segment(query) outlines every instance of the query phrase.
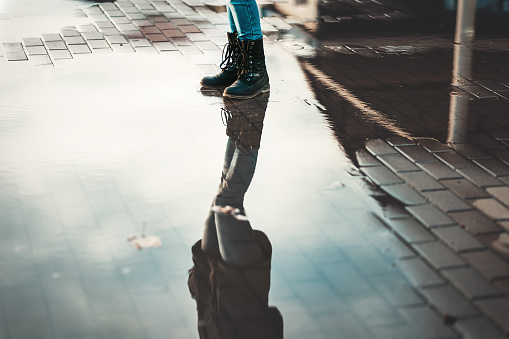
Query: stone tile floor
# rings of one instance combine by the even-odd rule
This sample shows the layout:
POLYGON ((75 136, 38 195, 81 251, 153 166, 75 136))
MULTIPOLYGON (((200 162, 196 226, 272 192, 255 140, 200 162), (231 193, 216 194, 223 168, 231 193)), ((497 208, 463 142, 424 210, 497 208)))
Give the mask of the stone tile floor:
MULTIPOLYGON (((498 338, 507 332, 508 263, 491 248, 494 240, 507 229, 507 183, 508 171, 505 86, 507 79, 500 52, 483 51, 471 87, 457 88, 471 101, 465 142, 447 145, 451 46, 427 56, 382 54, 376 39, 352 47, 347 37, 331 45, 309 45, 310 40, 284 34, 295 22, 295 18, 264 18, 268 64, 272 86, 258 167, 245 204, 253 225, 269 234, 274 250, 270 302, 282 310, 286 338, 498 338), (364 102, 374 108, 370 117, 361 109, 364 102)), ((197 337, 195 309, 186 287, 187 269, 191 268, 190 247, 198 238, 217 182, 225 139, 219 116, 222 99, 216 91, 199 92, 197 85, 202 74, 216 72, 227 24, 226 17, 197 2, 125 0, 82 8, 76 14, 83 25, 63 27, 59 33, 46 33, 3 42, 0 61, 4 82, 2 92, 1 217, 3 229, 0 270, 0 338, 128 338, 197 337), (149 232, 162 238, 163 247, 136 252, 124 238, 139 231, 146 221, 149 232)), ((448 40, 439 35, 433 42, 434 47, 448 40)))

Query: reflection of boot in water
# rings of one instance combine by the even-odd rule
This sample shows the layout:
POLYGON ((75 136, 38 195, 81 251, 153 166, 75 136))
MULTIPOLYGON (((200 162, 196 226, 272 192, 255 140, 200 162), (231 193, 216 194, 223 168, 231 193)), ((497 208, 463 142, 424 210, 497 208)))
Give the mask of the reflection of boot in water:
MULTIPOLYGON (((263 254, 257 261, 247 266, 239 267, 229 264, 219 257, 208 257, 201 249, 201 240, 192 247, 194 267, 190 271, 188 284, 192 297, 197 301, 198 315, 198 328, 201 339, 283 339, 283 319, 277 308, 268 306, 268 295, 270 287, 271 247, 270 241, 262 231, 253 231, 254 239, 259 247, 263 254)), ((224 218, 233 218, 231 215, 224 218)))

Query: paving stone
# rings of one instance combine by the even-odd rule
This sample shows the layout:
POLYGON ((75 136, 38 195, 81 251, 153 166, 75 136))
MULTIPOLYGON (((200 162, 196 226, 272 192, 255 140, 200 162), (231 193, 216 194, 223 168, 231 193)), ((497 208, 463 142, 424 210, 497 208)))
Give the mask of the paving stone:
POLYGON ((507 206, 509 206, 509 187, 491 187, 493 188, 488 188, 487 191, 490 195, 494 197, 507 206))
POLYGON ((130 24, 131 22, 132 21, 128 18, 124 16, 119 16, 117 17, 112 17, 111 20, 116 24, 130 24))
POLYGON ((143 20, 147 19, 146 15, 143 14, 139 12, 131 12, 133 13, 126 12, 126 17, 130 19, 131 20, 143 20))
POLYGON ((205 34, 201 33, 186 33, 186 35, 189 39, 190 40, 194 42, 199 42, 210 41, 210 40, 205 34))
POLYGON ((453 225, 456 223, 444 213, 434 206, 430 204, 425 205, 411 206, 406 208, 414 217, 427 227, 430 228, 453 225))
POLYGON ((28 60, 28 58, 25 53, 25 52, 21 43, 4 43, 3 45, 4 47, 6 56, 8 61, 21 61, 28 60))
POLYGON ((439 190, 435 191, 422 192, 422 194, 436 206, 445 212, 454 212, 473 209, 472 207, 466 203, 461 199, 457 196, 448 190, 439 190))
POLYGON ((62 36, 61 38, 60 34, 43 34, 43 39, 45 42, 56 41, 60 41, 62 40, 62 36))
POLYGON ((45 41, 46 47, 47 49, 51 51, 52 50, 67 50, 67 46, 64 41, 47 41, 46 43, 45 41))
POLYGON ((442 243, 438 241, 434 241, 436 242, 431 242, 419 244, 414 244, 415 249, 429 262, 435 267, 439 269, 445 269, 453 267, 457 267, 466 266, 466 262, 457 255, 442 243))
POLYGON ((474 144, 478 146, 484 150, 491 150, 505 148, 503 144, 500 141, 485 133, 479 133, 475 134, 470 134, 467 136, 469 141, 474 144))
POLYGON ((417 171, 415 172, 405 172, 399 174, 409 185, 420 191, 439 190, 445 187, 435 179, 423 171, 417 171))
POLYGON ((197 41, 199 42, 195 42, 195 45, 204 51, 209 51, 213 50, 216 51, 220 49, 216 44, 210 41, 197 41))
POLYGON ((432 286, 444 284, 444 280, 420 259, 413 259, 403 260, 397 263, 396 265, 401 271, 411 282, 414 286, 419 287, 432 286))
POLYGON ((48 53, 48 52, 44 46, 29 46, 25 48, 30 56, 35 55, 47 55, 48 53))
POLYGON ((433 233, 457 252, 484 249, 485 247, 484 245, 462 228, 458 226, 451 227, 447 227, 432 229, 433 233))
POLYGON ((406 205, 415 205, 424 204, 428 202, 416 191, 405 183, 389 185, 381 185, 382 190, 386 192, 389 195, 402 203, 406 205))
POLYGON ((396 219, 391 221, 389 226, 395 230, 403 239, 410 243, 422 242, 429 241, 434 241, 436 238, 422 226, 419 222, 412 218, 405 219, 396 219))
POLYGON ((113 35, 111 36, 106 36, 105 38, 108 42, 110 44, 127 44, 128 42, 126 38, 122 35, 113 35))
POLYGON ((417 166, 400 154, 389 154, 387 155, 383 155, 376 157, 381 161, 388 167, 395 172, 401 172, 416 171, 421 170, 417 166))
POLYGON ((416 142, 410 139, 398 136, 394 136, 386 139, 386 140, 390 145, 395 146, 405 146, 414 145, 417 143, 416 142))
POLYGON ((145 35, 149 41, 154 42, 167 42, 169 41, 167 37, 163 34, 162 33, 160 34, 145 34, 145 35))
POLYGON ((500 296, 501 292, 495 288, 484 278, 472 268, 459 268, 441 271, 443 275, 470 300, 492 297, 500 296))
POLYGON ((505 231, 509 232, 509 221, 501 221, 497 223, 499 224, 498 225, 504 229, 505 231))
POLYGON ((139 27, 131 23, 132 24, 117 24, 117 29, 125 34, 127 33, 125 32, 135 31, 139 32, 139 27))
POLYGON ((420 289, 420 291, 441 313, 451 315, 458 318, 469 317, 479 314, 479 311, 473 308, 463 296, 459 294, 456 290, 449 285, 441 286, 420 289))
POLYGON ((79 37, 80 35, 80 33, 75 29, 65 29, 61 31, 63 37, 79 37))
POLYGON ((88 46, 88 45, 84 44, 86 45, 69 45, 69 50, 70 50, 72 54, 88 54, 92 53, 92 52, 88 46))
POLYGON ((471 211, 461 211, 463 212, 450 213, 449 216, 453 218, 460 226, 465 228, 468 232, 475 235, 482 234, 493 233, 497 233, 501 231, 500 227, 498 226, 487 217, 483 214, 476 210, 471 211))
POLYGON ((106 40, 89 40, 88 42, 89 46, 93 49, 110 49, 110 47, 106 40))
POLYGON ((414 288, 406 283, 400 274, 392 273, 385 275, 380 275, 371 277, 371 281, 376 290, 381 292, 382 295, 394 306, 412 306, 423 305, 424 301, 416 292, 414 288))
POLYGON ((53 60, 57 60, 72 59, 72 57, 71 53, 67 50, 51 50, 50 49, 49 54, 53 60))
POLYGON ((86 40, 104 40, 104 34, 100 32, 84 32, 83 35, 84 36, 86 40))
POLYGON ((492 131, 490 131, 490 135, 496 139, 499 140, 509 140, 509 130, 504 128, 500 128, 492 131))
POLYGON ((458 172, 478 186, 483 188, 488 187, 499 186, 503 186, 503 183, 480 168, 466 168, 462 169, 458 169, 458 172))
POLYGON ((114 52, 121 53, 130 53, 135 52, 135 49, 129 44, 112 44, 111 47, 112 48, 114 52))
POLYGON ((414 328, 418 329, 418 333, 422 334, 426 338, 448 338, 455 337, 455 333, 449 326, 445 325, 440 317, 430 309, 427 307, 417 307, 415 308, 409 308, 399 311, 402 317, 406 318, 407 320, 414 328))
POLYGON ((365 145, 365 147, 371 154, 375 155, 396 154, 398 153, 395 148, 389 145, 386 141, 379 139, 371 139, 373 140, 368 140, 365 145))
POLYGON ((476 186, 469 181, 465 179, 450 179, 448 180, 441 180, 440 183, 444 185, 463 199, 484 198, 490 197, 484 190, 476 186))
POLYGON ((200 50, 200 49, 195 46, 183 45, 178 45, 178 49, 182 52, 183 55, 200 55, 204 53, 200 50))
POLYGON ((65 38, 65 42, 69 45, 75 45, 86 44, 86 43, 83 37, 79 36, 75 36, 71 37, 67 37, 65 38))
POLYGON ((178 30, 176 25, 170 22, 157 22, 159 23, 155 23, 155 26, 159 28, 161 30, 178 30))
POLYGON ((455 323, 455 327, 464 335, 465 339, 473 339, 482 338, 499 339, 508 338, 499 329, 490 322, 483 317, 479 318, 467 319, 461 320, 455 323))
POLYGON ((496 98, 496 94, 488 90, 483 87, 476 85, 465 85, 457 87, 472 95, 479 99, 496 98))
POLYGON ((429 163, 418 163, 419 168, 420 167, 429 174, 433 177, 438 180, 447 179, 451 179, 462 178, 462 176, 444 164, 440 162, 431 162, 429 163))
POLYGON ((144 38, 142 39, 134 39, 130 41, 131 45, 135 47, 152 47, 152 43, 149 43, 151 42, 144 38))
POLYGON ((481 308, 481 310, 484 312, 490 317, 501 327, 502 327, 505 333, 509 333, 509 297, 499 298, 479 301, 475 303, 481 308))
POLYGON ((409 159, 415 162, 436 162, 437 158, 433 156, 433 154, 428 151, 423 147, 419 145, 412 145, 410 146, 398 146, 395 148, 399 151, 409 159))
POLYGON ((362 149, 355 151, 356 158, 359 165, 359 166, 363 167, 376 166, 381 166, 382 164, 377 158, 370 154, 367 150, 363 149, 362 149))
POLYGON ((124 36, 129 40, 140 39, 145 39, 145 36, 138 30, 125 30, 127 31, 123 31, 124 36))
POLYGON ((106 21, 96 21, 95 24, 98 28, 102 29, 103 28, 113 28, 115 27, 113 23, 109 21, 105 20, 106 21))
POLYGON ((48 54, 45 55, 38 55, 30 56, 30 62, 37 66, 52 65, 52 62, 48 54))
POLYGON ((509 219, 509 209, 496 200, 494 199, 479 199, 473 201, 473 205, 483 213, 495 220, 509 219))
POLYGON ((178 30, 163 30, 163 32, 167 37, 172 38, 181 38, 185 37, 185 34, 178 30))
POLYGON ((475 168, 476 166, 473 162, 459 154, 460 153, 452 152, 443 152, 439 153, 436 153, 435 156, 452 168, 454 169, 467 168, 475 168))
POLYGON ((492 175, 497 177, 500 176, 509 176, 509 165, 506 164, 499 160, 495 158, 488 158, 484 159, 477 159, 474 161, 486 171, 490 173, 492 175))
POLYGON ((453 151, 449 147, 434 139, 428 139, 422 138, 424 139, 418 139, 418 143, 422 146, 429 151, 434 153, 439 152, 449 152, 453 151))
POLYGON ((489 250, 479 251, 461 254, 464 258, 474 267, 484 275, 487 279, 491 280, 505 278, 509 277, 509 264, 505 261, 489 250))
POLYGON ((403 183, 403 180, 391 171, 385 167, 381 166, 375 167, 361 167, 361 171, 371 179, 375 184, 380 185, 394 184, 399 183, 403 183))
POLYGON ((504 149, 491 150, 490 153, 502 161, 507 164, 509 164, 509 149, 507 148, 502 148, 504 149))
POLYGON ((41 39, 39 38, 23 38, 23 43, 24 43, 26 47, 35 46, 43 46, 43 43, 41 39))
POLYGON ((122 33, 116 28, 101 28, 101 32, 106 36, 111 35, 119 35, 122 33))
POLYGON ((465 143, 463 144, 454 144, 453 146, 455 150, 463 155, 469 159, 473 160, 476 159, 491 158, 491 157, 487 152, 476 146, 469 143, 465 143))
POLYGON ((173 43, 169 42, 154 42, 154 45, 159 52, 173 51, 177 51, 178 50, 176 46, 173 43))

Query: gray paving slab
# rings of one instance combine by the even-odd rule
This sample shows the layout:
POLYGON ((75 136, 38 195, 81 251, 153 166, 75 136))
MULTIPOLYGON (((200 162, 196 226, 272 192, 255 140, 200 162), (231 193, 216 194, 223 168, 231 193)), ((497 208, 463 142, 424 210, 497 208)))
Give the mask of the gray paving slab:
POLYGON ((478 310, 473 307, 462 295, 449 285, 441 286, 421 289, 420 291, 429 301, 432 304, 443 314, 451 315, 458 318, 471 317, 480 314, 478 310))
POLYGON ((448 167, 448 166, 440 162, 432 162, 426 163, 418 163, 419 168, 420 167, 429 174, 433 177, 438 180, 447 179, 461 179, 462 175, 448 167))
POLYGON ((422 146, 418 145, 412 145, 408 146, 398 146, 395 148, 409 159, 414 162, 434 162, 439 161, 431 153, 422 146))
POLYGON ((381 189, 391 196, 405 205, 411 206, 412 205, 418 205, 427 203, 427 201, 415 190, 405 183, 400 184, 386 185, 382 185, 381 189))
POLYGON ((455 337, 456 333, 448 326, 443 323, 441 318, 435 313, 427 307, 417 307, 403 310, 400 310, 400 314, 411 324, 417 328, 425 337, 430 338, 444 338, 455 337))
POLYGON ((403 180, 396 175, 395 173, 383 166, 378 166, 376 167, 361 167, 361 171, 368 176, 370 180, 372 180, 375 184, 380 185, 386 185, 399 183, 403 183, 403 180))
POLYGON ((424 171, 418 171, 414 172, 405 172, 399 174, 407 183, 419 191, 423 192, 424 191, 444 189, 444 187, 439 181, 432 177, 424 171))
POLYGON ((44 46, 27 46, 26 49, 28 53, 30 56, 35 55, 47 55, 48 53, 48 52, 44 46))
POLYGON ((46 42, 56 41, 60 41, 62 40, 62 36, 59 34, 43 34, 43 40, 46 42))
POLYGON ((457 222, 460 226, 465 228, 468 232, 474 235, 483 234, 496 233, 501 232, 501 228, 495 224, 492 220, 485 215, 476 210, 472 211, 464 211, 460 212, 450 213, 449 216, 457 222))
POLYGON ((502 331, 484 317, 477 318, 469 319, 464 319, 457 322, 455 326, 464 336, 467 339, 486 338, 501 339, 506 337, 502 331))
POLYGON ((428 191, 422 193, 425 197, 441 210, 445 212, 455 212, 469 210, 473 208, 470 205, 466 203, 460 198, 449 190, 438 190, 436 191, 428 191))
POLYGON ((469 251, 476 250, 484 249, 486 247, 474 237, 471 235, 464 229, 458 226, 454 226, 450 227, 436 228, 431 231, 436 235, 453 249, 457 252, 469 251))
POLYGON ((390 227, 400 236, 406 241, 412 243, 431 241, 434 241, 436 238, 417 221, 412 218, 407 218, 403 219, 399 219, 391 220, 390 227))
POLYGON ((473 201, 473 204, 476 208, 489 217, 496 220, 509 219, 509 209, 495 199, 478 199, 473 201))
POLYGON ((431 242, 418 244, 414 244, 414 248, 430 263, 435 267, 441 270, 444 269, 456 267, 463 267, 467 265, 465 261, 441 242, 436 240, 435 242, 431 242))
POLYGON ((420 169, 410 161, 401 154, 389 154, 385 155, 381 155, 377 157, 377 158, 393 171, 398 172, 419 171, 420 169))
POLYGON ((490 187, 492 188, 487 188, 486 190, 490 195, 498 200, 507 206, 509 206, 509 187, 490 187))
POLYGON ((372 154, 377 156, 380 155, 392 154, 396 154, 398 153, 395 148, 389 145, 386 141, 379 139, 371 139, 373 140, 368 140, 365 145, 365 148, 372 154))
POLYGON ((444 284, 445 282, 437 273, 422 261, 423 260, 418 258, 414 259, 405 260, 398 262, 396 266, 407 278, 414 286, 418 287, 422 287, 440 285, 444 284))
POLYGON ((466 179, 451 179, 447 180, 442 180, 439 182, 455 193, 463 199, 486 198, 490 196, 482 189, 472 183, 466 179))
POLYGON ((24 37, 23 42, 26 47, 33 46, 43 46, 43 43, 41 39, 39 38, 25 38, 24 37))
POLYGON ((67 50, 67 46, 64 41, 46 41, 45 44, 47 49, 51 51, 52 50, 67 50))
POLYGON ((491 155, 486 151, 482 149, 481 148, 469 143, 466 143, 462 144, 457 144, 453 145, 454 149, 459 153, 471 160, 478 160, 486 158, 491 158, 491 155))
POLYGON ((429 228, 439 227, 453 225, 456 223, 452 219, 443 212, 434 206, 430 204, 425 204, 427 205, 409 206, 405 208, 418 220, 424 225, 429 228))
POLYGON ((441 153, 436 153, 435 156, 437 157, 443 162, 453 169, 470 168, 475 168, 476 166, 472 161, 466 158, 458 153, 454 152, 443 152, 441 153))
POLYGON ((502 295, 502 292, 491 285, 488 281, 472 268, 456 268, 458 269, 445 270, 441 273, 458 289, 470 300, 495 297, 502 295))
POLYGON ((486 171, 492 175, 497 177, 500 176, 508 176, 509 174, 509 165, 495 158, 488 158, 484 159, 477 159, 474 161, 486 171))
POLYGON ((83 44, 84 45, 79 44, 81 45, 69 45, 69 50, 70 50, 72 54, 87 54, 92 53, 92 52, 88 46, 89 45, 83 44))
POLYGON ((421 138, 423 139, 418 139, 418 143, 422 146, 429 151, 433 153, 444 152, 452 152, 452 149, 435 139, 425 138, 421 138))
POLYGON ((479 271, 489 280, 500 279, 509 277, 509 263, 502 259, 491 251, 489 250, 485 250, 483 251, 478 251, 467 253, 463 253, 462 256, 465 259, 474 267, 479 271))
POLYGON ((499 180, 480 168, 465 168, 461 169, 458 169, 458 172, 478 186, 483 188, 497 186, 503 186, 503 183, 499 180))
POLYGON ((503 330, 506 334, 509 333, 509 298, 504 297, 502 298, 496 298, 488 300, 484 300, 476 302, 480 309, 487 313, 503 330))

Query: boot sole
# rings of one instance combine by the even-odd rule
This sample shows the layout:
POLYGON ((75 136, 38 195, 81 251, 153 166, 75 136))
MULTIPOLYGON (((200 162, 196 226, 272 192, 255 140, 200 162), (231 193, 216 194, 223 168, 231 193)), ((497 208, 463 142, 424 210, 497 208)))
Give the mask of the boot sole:
POLYGON ((233 99, 250 99, 255 97, 260 94, 269 92, 270 90, 270 85, 268 84, 264 86, 259 90, 249 95, 244 95, 242 96, 223 93, 223 96, 226 97, 233 99))

